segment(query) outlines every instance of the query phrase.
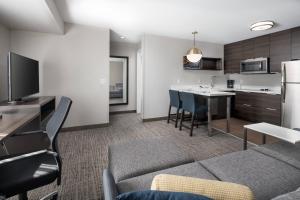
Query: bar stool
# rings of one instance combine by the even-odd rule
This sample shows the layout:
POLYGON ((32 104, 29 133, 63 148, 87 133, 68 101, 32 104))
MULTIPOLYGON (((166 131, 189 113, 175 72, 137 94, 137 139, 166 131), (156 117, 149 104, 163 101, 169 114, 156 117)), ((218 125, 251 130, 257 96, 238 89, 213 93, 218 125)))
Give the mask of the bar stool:
POLYGON ((179 96, 179 91, 173 90, 169 90, 170 101, 169 108, 167 123, 169 123, 170 120, 175 121, 175 128, 177 128, 178 121, 179 117, 179 112, 182 107, 182 103, 179 96), (176 108, 176 115, 175 119, 171 118, 171 108, 174 107, 176 108))
POLYGON ((195 123, 195 119, 204 121, 203 120, 205 119, 206 122, 207 118, 207 113, 208 109, 203 100, 201 103, 201 99, 199 99, 197 95, 190 93, 184 92, 180 92, 180 99, 182 102, 182 110, 180 123, 179 130, 182 130, 182 126, 183 126, 190 129, 190 136, 194 135, 193 134, 193 130, 194 126, 198 126, 199 124, 200 123, 195 123), (189 127, 185 125, 183 125, 183 119, 185 112, 185 111, 190 112, 192 115, 191 122, 191 126, 189 127))

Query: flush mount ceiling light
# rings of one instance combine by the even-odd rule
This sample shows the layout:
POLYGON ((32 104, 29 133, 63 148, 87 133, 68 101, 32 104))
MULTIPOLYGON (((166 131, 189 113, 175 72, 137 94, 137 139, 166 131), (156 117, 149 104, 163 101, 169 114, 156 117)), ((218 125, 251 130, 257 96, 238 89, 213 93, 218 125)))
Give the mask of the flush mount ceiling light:
POLYGON ((199 33, 196 31, 192 32, 192 33, 194 36, 194 47, 189 50, 188 49, 187 55, 187 59, 191 62, 195 63, 201 60, 202 56, 202 51, 199 49, 195 47, 195 35, 199 33))
POLYGON ((120 39, 126 39, 126 37, 124 36, 120 36, 120 39))
POLYGON ((261 22, 257 22, 251 25, 250 28, 251 31, 259 31, 266 30, 271 28, 276 24, 272 21, 259 21, 261 22))

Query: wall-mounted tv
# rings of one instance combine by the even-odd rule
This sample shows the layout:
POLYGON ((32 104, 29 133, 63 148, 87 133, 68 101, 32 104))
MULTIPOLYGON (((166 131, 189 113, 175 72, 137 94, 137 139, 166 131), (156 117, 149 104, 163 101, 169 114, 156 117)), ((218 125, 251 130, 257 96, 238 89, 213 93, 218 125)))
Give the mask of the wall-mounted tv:
POLYGON ((222 59, 220 58, 210 58, 204 57, 198 62, 194 63, 189 61, 185 55, 183 58, 183 68, 186 70, 222 70, 222 59))
POLYGON ((25 57, 12 52, 9 52, 8 57, 8 95, 9 101, 20 101, 25 97, 34 94, 39 93, 39 62, 30 58, 25 57))

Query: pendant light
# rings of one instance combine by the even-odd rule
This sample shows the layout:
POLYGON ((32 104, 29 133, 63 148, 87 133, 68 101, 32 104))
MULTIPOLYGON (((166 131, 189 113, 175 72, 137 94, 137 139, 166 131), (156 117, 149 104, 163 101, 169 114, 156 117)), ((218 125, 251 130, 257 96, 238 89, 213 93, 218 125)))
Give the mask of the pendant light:
POLYGON ((192 33, 194 36, 194 47, 189 50, 188 49, 187 55, 187 59, 191 62, 195 63, 200 61, 202 57, 202 51, 199 49, 195 47, 195 35, 199 33, 196 31, 192 32, 192 33))

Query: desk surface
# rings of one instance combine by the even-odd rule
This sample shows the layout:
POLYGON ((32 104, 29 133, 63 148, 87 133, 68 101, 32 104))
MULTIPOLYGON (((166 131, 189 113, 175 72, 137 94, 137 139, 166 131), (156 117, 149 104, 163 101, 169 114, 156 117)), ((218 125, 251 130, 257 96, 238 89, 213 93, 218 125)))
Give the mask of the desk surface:
POLYGON ((274 137, 294 144, 300 142, 300 135, 299 131, 297 131, 287 128, 278 126, 271 124, 266 123, 262 122, 264 123, 259 123, 247 125, 244 126, 244 128, 256 131, 264 134, 269 135, 274 137))
POLYGON ((31 97, 27 99, 26 98, 24 102, 22 102, 14 104, 8 103, 7 101, 3 102, 0 102, 0 111, 3 110, 11 109, 15 109, 17 107, 18 109, 25 108, 30 108, 39 107, 44 105, 50 101, 55 99, 55 97, 53 96, 42 96, 40 97, 31 97))
POLYGON ((12 110, 7 113, 3 113, 2 119, 0 119, 0 141, 6 137, 12 134, 18 129, 28 124, 29 123, 34 119, 40 115, 40 111, 37 109, 14 109, 16 110, 12 110))

